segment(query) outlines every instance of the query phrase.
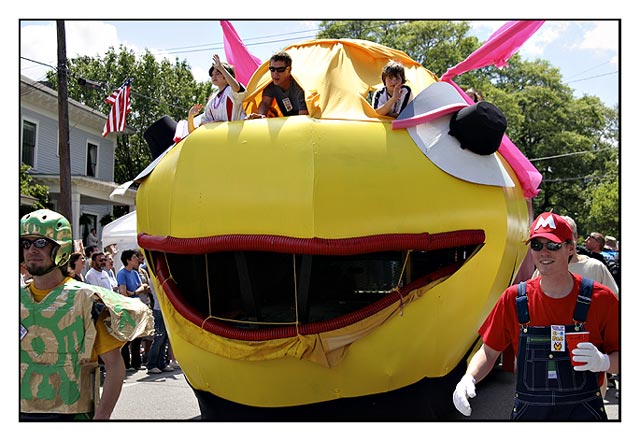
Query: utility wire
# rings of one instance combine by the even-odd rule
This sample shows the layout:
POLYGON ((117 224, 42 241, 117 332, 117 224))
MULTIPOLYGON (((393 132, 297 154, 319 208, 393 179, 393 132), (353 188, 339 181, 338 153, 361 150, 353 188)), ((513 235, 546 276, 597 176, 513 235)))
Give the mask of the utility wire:
MULTIPOLYGON (((190 50, 178 51, 167 52, 172 55, 176 54, 187 53, 200 52, 214 50, 218 50, 223 49, 223 43, 217 43, 216 45, 212 45, 208 47, 200 49, 194 49, 190 50)), ((293 37, 289 38, 285 38, 278 40, 273 40, 255 43, 245 43, 245 46, 256 46, 260 45, 277 43, 281 42, 292 41, 294 40, 297 41, 301 38, 298 37, 293 37)), ((160 52, 164 52, 166 51, 157 51, 160 52)))
POLYGON ((593 76, 575 80, 567 81, 565 82, 566 84, 576 82, 588 80, 601 77, 619 73, 617 72, 619 71, 613 71, 615 72, 611 72, 603 74, 593 76))
POLYGON ((562 157, 577 155, 580 155, 590 153, 598 153, 603 151, 615 149, 616 149, 617 151, 618 147, 610 147, 606 148, 602 148, 597 150, 582 151, 578 152, 574 152, 563 154, 545 157, 539 158, 529 159, 530 162, 542 161, 543 160, 554 159, 562 157))
POLYGON ((543 179, 543 183, 565 182, 569 181, 588 180, 592 180, 609 179, 618 176, 614 174, 605 174, 607 175, 593 176, 574 177, 568 178, 547 179, 543 179))
POLYGON ((53 68, 51 69, 57 70, 56 66, 51 65, 46 63, 41 62, 25 57, 21 56, 20 58, 33 63, 48 67, 53 68))
POLYGON ((573 78, 581 75, 585 73, 595 69, 604 65, 607 65, 611 63, 608 61, 607 61, 600 64, 590 68, 577 73, 569 76, 567 79, 573 78))
MULTIPOLYGON (((299 34, 303 34, 311 32, 317 32, 321 30, 320 28, 315 28, 287 33, 275 34, 258 37, 252 37, 243 39, 244 45, 250 45, 247 42, 255 40, 270 39, 270 38, 286 36, 299 34)), ((162 51, 170 52, 177 51, 181 51, 185 49, 193 49, 208 48, 214 46, 222 46, 224 43, 211 43, 209 44, 204 44, 192 46, 185 46, 167 49, 162 51)), ((268 41, 259 42, 259 44, 270 43, 273 41, 267 40, 268 41)))

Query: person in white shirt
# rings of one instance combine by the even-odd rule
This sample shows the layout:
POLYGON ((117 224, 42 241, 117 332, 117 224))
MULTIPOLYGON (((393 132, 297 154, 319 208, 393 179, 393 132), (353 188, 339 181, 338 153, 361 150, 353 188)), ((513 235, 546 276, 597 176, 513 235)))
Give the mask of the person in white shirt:
POLYGON ((91 267, 85 276, 85 282, 94 285, 103 287, 107 289, 112 290, 113 289, 107 272, 104 269, 106 265, 106 258, 103 252, 95 252, 91 258, 91 267))
POLYGON ((112 289, 117 293, 119 289, 118 284, 115 273, 114 262, 113 255, 109 252, 105 253, 106 263, 105 267, 103 271, 106 272, 111 284, 112 289))
POLYGON ((244 86, 235 79, 235 72, 232 66, 227 63, 222 62, 217 54, 213 55, 213 63, 209 71, 212 83, 217 88, 217 92, 210 98, 200 119, 199 125, 196 124, 195 118, 203 109, 203 104, 195 104, 189 109, 188 116, 188 132, 191 133, 200 125, 210 122, 219 121, 224 121, 243 120, 245 116, 242 106, 242 101, 246 91, 244 86))
POLYGON ((99 240, 97 235, 96 228, 92 228, 89 233, 87 237, 87 246, 95 246, 97 247, 99 243, 99 240))

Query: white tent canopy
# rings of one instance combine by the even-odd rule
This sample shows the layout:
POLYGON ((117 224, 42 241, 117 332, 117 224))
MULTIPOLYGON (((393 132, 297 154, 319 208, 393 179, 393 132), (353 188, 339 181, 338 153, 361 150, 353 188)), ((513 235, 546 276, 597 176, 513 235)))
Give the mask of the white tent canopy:
POLYGON ((120 270, 123 266, 120 257, 122 251, 128 249, 138 249, 137 238, 137 223, 136 210, 117 219, 103 227, 102 234, 102 245, 106 248, 110 245, 115 244, 118 251, 115 255, 113 255, 116 272, 120 270))

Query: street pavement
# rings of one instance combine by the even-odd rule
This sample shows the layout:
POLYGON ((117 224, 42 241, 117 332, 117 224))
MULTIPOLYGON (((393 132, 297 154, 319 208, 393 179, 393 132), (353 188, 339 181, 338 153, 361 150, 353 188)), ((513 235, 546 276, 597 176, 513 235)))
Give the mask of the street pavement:
POLYGON ((172 421, 200 419, 200 411, 197 400, 180 367, 171 372, 164 372, 160 374, 147 374, 145 367, 139 371, 127 374, 118 403, 116 405, 112 414, 112 420, 168 420, 172 421))
MULTIPOLYGON (((129 420, 146 421, 200 421, 200 411, 197 400, 183 373, 179 368, 171 372, 152 375, 143 370, 127 374, 120 398, 112 415, 113 420, 125 421, 129 420)), ((467 418, 455 411, 448 421, 505 421, 509 420, 515 386, 515 374, 496 369, 477 385, 477 396, 470 400, 472 415, 467 418)), ((610 420, 619 421, 619 402, 614 389, 608 389, 605 399, 605 409, 610 420)))

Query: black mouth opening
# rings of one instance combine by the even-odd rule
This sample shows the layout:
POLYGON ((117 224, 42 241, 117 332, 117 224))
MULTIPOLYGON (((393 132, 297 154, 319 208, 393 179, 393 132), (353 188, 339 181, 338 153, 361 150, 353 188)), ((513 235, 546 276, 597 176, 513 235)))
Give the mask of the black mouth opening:
MULTIPOLYGON (((448 232, 445 240, 438 241, 437 235, 420 235, 419 244, 424 249, 372 250, 381 246, 379 242, 368 247, 366 238, 359 239, 356 246, 340 241, 322 241, 320 248, 300 239, 290 243, 282 237, 276 251, 262 251, 265 242, 274 245, 273 238, 252 237, 260 243, 237 251, 228 239, 222 247, 220 238, 209 238, 215 245, 202 239, 155 238, 141 234, 138 241, 148 253, 156 274, 170 301, 183 316, 210 331, 227 337, 249 340, 281 338, 298 334, 308 334, 337 329, 366 317, 403 298, 409 291, 455 273, 482 245, 485 239, 482 231, 448 232), (203 253, 184 253, 190 249, 197 249, 213 248, 203 253), (425 236, 430 244, 425 246, 425 236)), ((382 248, 392 248, 393 236, 382 248)))

